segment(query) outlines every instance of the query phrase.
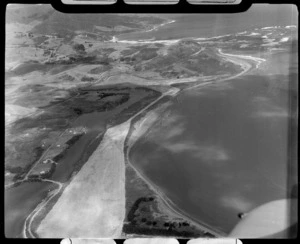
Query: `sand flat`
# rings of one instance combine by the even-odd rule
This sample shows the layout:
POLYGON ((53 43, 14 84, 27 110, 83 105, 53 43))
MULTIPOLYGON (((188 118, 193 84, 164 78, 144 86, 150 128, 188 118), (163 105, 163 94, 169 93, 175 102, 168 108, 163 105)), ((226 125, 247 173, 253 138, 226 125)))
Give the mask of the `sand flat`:
POLYGON ((108 129, 101 143, 83 167, 66 188, 61 197, 41 223, 37 230, 37 234, 41 237, 46 238, 78 237, 83 238, 98 238, 105 237, 116 238, 120 237, 125 216, 125 168, 123 150, 124 141, 129 129, 130 121, 108 129))

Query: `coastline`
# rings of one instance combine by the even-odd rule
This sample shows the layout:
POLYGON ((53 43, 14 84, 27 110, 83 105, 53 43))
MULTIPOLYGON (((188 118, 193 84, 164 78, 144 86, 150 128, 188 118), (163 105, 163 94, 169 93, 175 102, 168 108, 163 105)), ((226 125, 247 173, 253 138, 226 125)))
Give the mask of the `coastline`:
MULTIPOLYGON (((47 237, 56 237, 67 236, 63 231, 68 222, 77 222, 73 218, 74 208, 69 206, 73 204, 72 200, 76 195, 78 191, 77 187, 83 187, 82 185, 89 184, 83 178, 91 173, 95 177, 89 177, 89 180, 98 178, 102 175, 100 178, 107 178, 107 174, 115 174, 117 170, 112 168, 108 171, 102 167, 96 164, 100 156, 100 162, 109 162, 113 161, 121 167, 123 173, 118 177, 111 177, 109 178, 119 179, 118 189, 122 189, 115 197, 122 197, 122 207, 116 207, 118 214, 114 217, 118 219, 112 226, 119 226, 117 229, 108 227, 106 233, 102 233, 101 237, 117 237, 121 236, 121 232, 125 217, 125 162, 126 160, 136 173, 149 187, 152 191, 156 193, 162 204, 176 216, 186 220, 201 230, 214 234, 216 236, 223 236, 227 234, 215 230, 211 227, 194 219, 185 212, 177 207, 159 188, 156 184, 152 182, 146 176, 131 164, 128 156, 131 148, 139 137, 142 135, 145 128, 138 128, 137 134, 134 139, 133 143, 125 145, 125 139, 129 131, 130 125, 134 119, 164 97, 169 95, 176 96, 180 90, 173 88, 163 93, 161 96, 138 112, 132 117, 122 124, 109 128, 99 146, 87 162, 70 183, 60 197, 48 214, 42 221, 37 230, 38 236, 47 237), (117 148, 119 160, 116 160, 115 153, 109 155, 108 151, 112 151, 116 152, 116 150, 107 150, 108 145, 113 141, 110 139, 117 135, 119 136, 117 148), (64 215, 69 211, 67 222, 59 224, 60 218, 62 209, 64 209, 64 215), (123 149, 128 145, 128 149, 125 155, 123 149), (127 124, 126 129, 118 129, 127 124), (96 166, 100 170, 94 170, 96 166), (47 231, 51 230, 51 234, 47 231), (50 218, 50 221, 46 220, 50 218)), ((253 66, 245 61, 241 63, 241 59, 238 55, 228 58, 227 54, 221 54, 227 56, 228 60, 244 67, 242 72, 230 77, 218 79, 218 82, 235 78, 247 72, 253 66)), ((91 236, 100 237, 95 235, 99 230, 86 233, 76 231, 69 226, 68 228, 67 235, 73 237, 91 236)), ((99 198, 102 203, 102 208, 107 209, 105 212, 116 212, 108 209, 114 205, 110 201, 103 203, 104 199, 99 198)), ((150 110, 136 122, 140 121, 145 122, 150 115, 153 120, 153 110, 150 110)), ((106 195, 105 199, 111 199, 111 195, 114 190, 108 192, 104 190, 97 190, 98 194, 106 195)), ((187 88, 190 89, 199 86, 203 86, 211 84, 213 82, 206 82, 187 88)), ((104 180, 97 186, 102 187, 108 184, 109 180, 104 180)), ((105 221, 110 220, 113 216, 104 216, 100 217, 105 221)), ((88 192, 87 188, 93 189, 91 185, 83 188, 86 189, 81 192, 88 192)), ((154 109, 154 112, 162 108, 160 106, 154 109)), ((86 201, 80 204, 82 210, 86 201)), ((95 218, 95 213, 91 213, 89 216, 95 218)), ((188 90, 184 88, 182 91, 188 90)), ((109 189, 113 185, 110 184, 109 189)), ((85 215, 81 214, 81 218, 85 215)), ((100 205, 98 200, 98 205, 100 205)))
MULTIPOLYGON (((176 22, 176 20, 169 20, 161 24, 152 26, 153 27, 147 30, 137 31, 129 33, 131 34, 142 33, 146 33, 154 31, 166 25, 176 22)), ((105 42, 115 42, 126 43, 133 44, 144 43, 148 43, 147 41, 147 40, 129 41, 131 40, 120 40, 115 36, 114 37, 113 35, 112 40, 105 42)), ((158 43, 168 43, 165 41, 163 42, 155 42, 158 43)), ((149 41, 152 41, 152 39, 148 40, 149 41)), ((151 43, 153 42, 149 42, 151 43)))
MULTIPOLYGON (((162 191, 160 191, 158 186, 149 179, 139 170, 135 167, 133 165, 130 161, 129 157, 129 153, 132 147, 136 142, 154 123, 158 121, 159 117, 158 113, 162 111, 159 110, 165 111, 162 106, 150 111, 131 126, 135 126, 137 122, 141 124, 138 127, 134 129, 134 131, 130 136, 126 145, 123 146, 128 146, 125 156, 125 162, 128 162, 128 165, 136 172, 137 176, 143 180, 147 185, 157 196, 163 205, 165 205, 161 207, 166 208, 172 212, 176 217, 179 217, 191 223, 200 230, 202 230, 213 234, 217 237, 225 236, 226 234, 215 230, 211 227, 194 219, 189 215, 185 212, 177 207, 162 191), (146 125, 143 123, 150 120, 150 122, 146 125), (152 114, 155 113, 156 117, 152 114)), ((166 109, 169 105, 165 105, 166 109)))
MULTIPOLYGON (((223 237, 228 235, 220 231, 216 230, 212 227, 204 223, 194 219, 194 218, 184 211, 176 206, 176 204, 169 199, 166 194, 159 190, 159 187, 149 179, 138 169, 131 164, 129 158, 129 153, 132 147, 148 128, 140 128, 144 126, 140 126, 136 129, 135 127, 135 133, 138 134, 134 136, 134 141, 130 143, 130 138, 128 139, 127 144, 123 146, 128 147, 125 156, 124 154, 125 160, 136 173, 148 186, 159 198, 167 209, 174 213, 175 215, 188 221, 201 230, 203 230, 213 234, 217 237, 223 237)), ((264 59, 252 57, 253 56, 238 55, 223 53, 219 48, 219 55, 225 58, 229 61, 241 66, 242 70, 241 72, 232 76, 219 79, 214 82, 220 82, 233 79, 243 75, 248 72, 253 68, 253 64, 249 63, 244 59, 253 61, 251 62, 256 62, 256 69, 260 63, 265 61, 264 59)), ((150 120, 153 119, 152 111, 151 111, 134 123, 142 123, 147 120, 147 116, 150 120)), ((203 83, 184 89, 178 92, 181 92, 201 86, 205 86, 213 83, 208 81, 208 82, 203 83)), ((159 110, 160 106, 158 108, 153 110, 159 110)), ((150 127, 152 124, 150 121, 150 127)))
MULTIPOLYGON (((126 157, 130 165, 137 174, 149 187, 149 188, 155 192, 166 208, 181 218, 185 219, 192 223, 200 229, 212 233, 217 236, 224 236, 224 233, 220 233, 217 231, 213 230, 213 228, 202 223, 190 216, 185 212, 177 207, 162 191, 160 191, 158 186, 149 179, 141 172, 131 164, 128 155, 130 150, 134 143, 128 147, 127 154, 122 157, 126 157)), ((248 60, 256 63, 256 69, 260 64, 266 60, 264 59, 249 56, 224 53, 219 48, 219 56, 220 56, 237 65, 241 66, 243 70, 242 72, 232 76, 226 78, 216 79, 210 79, 206 82, 201 83, 183 90, 181 91, 185 91, 196 87, 209 85, 213 82, 221 82, 227 80, 233 79, 244 74, 250 70, 253 66, 244 60, 248 60)), ((176 43, 185 38, 173 40, 158 40, 150 41, 152 40, 135 41, 119 40, 113 36, 114 42, 129 43, 133 44, 156 43, 162 43, 166 45, 171 45, 176 43)), ((157 102, 163 97, 167 95, 175 96, 179 91, 170 92, 170 90, 165 93, 159 98, 138 112, 131 118, 124 123, 131 122, 136 117, 148 108, 157 102)), ((145 31, 146 32, 154 31, 164 25, 169 24, 176 21, 170 21, 163 24, 156 26, 149 30, 145 31)), ((205 40, 214 39, 218 37, 214 37, 210 38, 191 38, 197 40, 205 40)), ((152 110, 151 110, 139 120, 146 120, 152 110)), ((104 138, 96 150, 103 144, 107 143, 107 139, 104 138)), ((191 83, 192 80, 186 79, 186 82, 182 81, 178 83, 191 83)), ((109 128, 112 130, 117 130, 115 129, 123 124, 109 128)), ((165 85, 171 85, 174 80, 169 80, 171 81, 165 85)), ((129 130, 125 130, 121 132, 126 134, 126 136, 129 130)), ((37 213, 33 213, 32 220, 36 214, 37 213)), ((126 146, 124 141, 123 143, 123 148, 126 146)), ((120 229, 119 227, 118 233, 120 233, 120 229)), ((123 221, 125 216, 123 215, 123 221)), ((62 196, 58 199, 60 200, 62 196)), ((139 138, 138 136, 136 140, 139 138)), ((39 212, 40 210, 36 211, 39 212)))
POLYGON ((176 22, 176 20, 170 20, 166 22, 158 25, 156 25, 152 28, 148 30, 144 31, 144 32, 148 33, 146 32, 150 32, 156 30, 161 27, 166 25, 169 24, 176 22))
POLYGON ((227 16, 200 16, 193 14, 112 14, 97 17, 88 15, 78 19, 61 16, 48 6, 28 7, 28 11, 19 10, 8 13, 8 40, 5 76, 6 101, 12 106, 9 116, 12 120, 5 124, 5 132, 10 138, 5 144, 7 155, 5 162, 5 193, 12 199, 5 202, 7 206, 5 229, 11 238, 40 238, 38 231, 53 212, 56 216, 51 226, 44 228, 52 239, 52 231, 66 232, 70 230, 79 236, 91 234, 97 227, 104 229, 93 232, 105 238, 131 238, 139 235, 143 237, 166 236, 174 235, 178 238, 213 237, 210 233, 223 231, 215 236, 226 237, 237 220, 237 213, 247 213, 250 208, 260 201, 283 196, 287 189, 282 161, 285 155, 286 127, 289 117, 289 93, 297 73, 298 63, 294 56, 298 49, 298 25, 295 19, 295 9, 275 19, 272 10, 267 9, 252 16, 227 16), (78 128, 87 124, 87 135, 74 144, 78 128), (239 175, 244 184, 236 185, 234 175, 239 175), (31 107, 37 111, 26 111, 21 106, 31 107), (207 234, 197 229, 207 229, 207 234), (45 28, 49 23, 53 29, 45 28), (275 120, 271 127, 267 125, 275 120))

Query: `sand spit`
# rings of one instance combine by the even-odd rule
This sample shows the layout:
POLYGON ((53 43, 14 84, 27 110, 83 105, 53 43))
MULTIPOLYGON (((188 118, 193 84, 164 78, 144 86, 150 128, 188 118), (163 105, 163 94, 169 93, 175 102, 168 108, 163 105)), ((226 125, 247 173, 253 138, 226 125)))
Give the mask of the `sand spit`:
MULTIPOLYGON (((221 49, 218 49, 219 54, 224 57, 224 56, 228 58, 239 58, 239 62, 236 64, 240 63, 240 65, 246 69, 248 72, 247 67, 248 66, 250 65, 245 62, 240 59, 244 59, 254 61, 256 64, 256 68, 258 68, 258 67, 261 63, 266 61, 267 60, 262 58, 251 56, 245 55, 241 55, 233 54, 223 53, 221 49)), ((231 60, 233 62, 234 59, 228 59, 231 60)))
POLYGON ((116 238, 120 237, 125 216, 125 167, 123 151, 124 141, 129 129, 130 121, 108 129, 102 141, 99 146, 79 172, 70 183, 52 209, 41 223, 37 230, 39 236, 45 238, 63 238, 70 237, 74 238, 78 237, 83 238, 116 238))

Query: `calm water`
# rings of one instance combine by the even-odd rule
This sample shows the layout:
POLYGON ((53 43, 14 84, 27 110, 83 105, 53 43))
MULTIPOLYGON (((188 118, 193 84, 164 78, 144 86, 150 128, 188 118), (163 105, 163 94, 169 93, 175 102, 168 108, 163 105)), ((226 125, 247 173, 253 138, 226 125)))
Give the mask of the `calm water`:
MULTIPOLYGON (((266 202, 287 197, 288 144, 289 94, 289 76, 272 74, 268 75, 251 75, 203 88, 186 91, 182 93, 175 99, 171 109, 163 115, 161 121, 136 143, 130 153, 131 162, 151 181, 155 183, 178 207, 194 218, 227 233, 232 229, 239 220, 237 216, 239 212, 246 212, 266 202)), ((274 62, 282 59, 274 58, 274 62)), ((298 82, 295 75, 294 82, 298 82)))
POLYGON ((176 20, 176 22, 166 25, 154 31, 143 33, 127 34, 116 36, 122 40, 132 40, 149 39, 153 38, 158 39, 174 39, 188 37, 209 37, 235 33, 260 27, 280 25, 282 26, 289 25, 296 25, 298 13, 296 7, 292 5, 277 5, 257 4, 252 6, 249 10, 243 13, 223 14, 180 14, 182 15, 163 14, 163 16, 169 19, 176 20))
POLYGON ((47 195, 48 191, 56 187, 51 183, 47 182, 39 183, 34 182, 32 183, 24 183, 18 186, 5 191, 5 237, 11 238, 22 237, 22 233, 24 224, 27 217, 36 207, 47 195))

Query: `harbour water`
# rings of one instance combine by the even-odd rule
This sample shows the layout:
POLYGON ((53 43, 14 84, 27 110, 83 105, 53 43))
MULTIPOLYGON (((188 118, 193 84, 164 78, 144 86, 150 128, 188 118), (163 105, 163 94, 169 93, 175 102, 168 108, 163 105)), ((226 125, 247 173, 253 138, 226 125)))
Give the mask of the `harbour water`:
MULTIPOLYGON (((173 101, 173 105, 168 112, 163 114, 157 124, 151 128, 149 132, 138 140, 129 154, 131 163, 164 192, 169 199, 179 208, 199 222, 203 222, 220 231, 227 233, 239 222, 238 214, 247 212, 260 205, 267 202, 288 197, 291 193, 289 180, 290 174, 288 169, 295 167, 289 159, 289 141, 290 111, 291 83, 297 81, 296 76, 276 74, 265 66, 264 72, 244 76, 225 82, 183 92, 173 101)), ((269 60, 269 67, 280 66, 277 62, 282 59, 275 56, 269 60)), ((287 55, 283 53, 277 55, 281 56, 287 55)))
POLYGON ((5 202, 4 208, 5 216, 5 236, 8 238, 22 238, 22 234, 24 226, 25 221, 27 217, 36 207, 46 197, 50 190, 57 188, 53 183, 47 182, 30 182, 24 183, 16 187, 6 190, 4 198, 5 202))
POLYGON ((163 26, 151 32, 141 32, 124 34, 116 36, 120 40, 143 40, 147 39, 160 40, 167 40, 183 38, 194 38, 192 37, 203 38, 231 34, 268 26, 276 26, 297 25, 297 18, 298 14, 296 6, 289 4, 284 5, 256 4, 251 7, 250 9, 245 12, 240 13, 210 14, 163 14, 162 16, 170 20, 175 20, 175 22, 163 26))

